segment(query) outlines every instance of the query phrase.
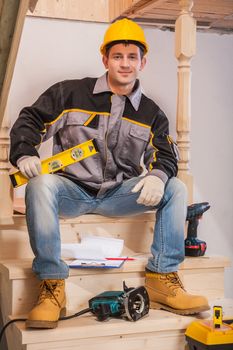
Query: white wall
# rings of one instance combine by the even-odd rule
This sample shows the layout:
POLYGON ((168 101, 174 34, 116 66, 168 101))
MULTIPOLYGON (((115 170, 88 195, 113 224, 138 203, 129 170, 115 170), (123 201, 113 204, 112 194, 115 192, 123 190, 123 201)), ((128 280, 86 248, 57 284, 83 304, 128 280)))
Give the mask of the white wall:
MULTIPOLYGON (((233 166, 232 157, 233 142, 231 135, 233 128, 233 120, 232 116, 233 104, 232 88, 233 78, 232 64, 233 60, 233 35, 222 35, 197 33, 197 53, 192 62, 192 121, 191 144, 191 171, 194 176, 195 184, 195 201, 209 201, 212 207, 205 215, 199 226, 199 237, 208 243, 208 254, 229 256, 233 260, 233 207, 232 200, 233 196, 232 181, 233 166)), ((32 103, 47 87, 58 81, 71 78, 79 78, 87 76, 98 76, 102 74, 103 68, 100 55, 98 50, 107 25, 101 24, 31 18, 27 18, 25 24, 9 99, 9 110, 12 121, 16 119, 21 108, 32 103)), ((168 31, 164 32, 147 26, 145 31, 150 47, 148 62, 141 79, 145 92, 157 102, 170 119, 171 134, 175 136, 177 82, 176 61, 174 54, 174 33, 168 31)), ((226 295, 233 298, 233 267, 226 272, 226 295)), ((42 147, 42 156, 48 154, 48 145, 42 147)))
MULTIPOLYGON (((232 136, 233 128, 233 95, 232 91, 233 83, 233 36, 210 34, 212 35, 199 34, 197 42, 197 54, 193 62, 192 97, 191 156, 191 170, 194 176, 195 183, 194 192, 196 201, 208 200, 211 204, 211 208, 204 216, 200 223, 199 233, 201 238, 207 241, 208 245, 208 253, 230 256, 233 264, 233 159, 232 151, 233 149, 233 140, 232 136)), ((227 296, 233 296, 233 268, 229 268, 226 273, 226 286, 227 296)))

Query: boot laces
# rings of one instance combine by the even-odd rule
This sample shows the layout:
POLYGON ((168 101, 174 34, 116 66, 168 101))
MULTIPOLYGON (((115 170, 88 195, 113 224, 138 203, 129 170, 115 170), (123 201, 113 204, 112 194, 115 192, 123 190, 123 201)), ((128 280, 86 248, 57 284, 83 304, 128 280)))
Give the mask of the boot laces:
POLYGON ((172 272, 174 273, 171 273, 164 275, 165 282, 168 286, 170 288, 173 290, 180 289, 180 288, 184 290, 185 292, 185 289, 177 273, 176 272, 172 272))
POLYGON ((60 291, 60 288, 58 288, 62 285, 58 283, 60 282, 54 282, 46 280, 43 280, 40 285, 40 292, 38 304, 42 303, 45 299, 50 299, 52 303, 61 307, 61 306, 57 298, 58 295, 60 291))

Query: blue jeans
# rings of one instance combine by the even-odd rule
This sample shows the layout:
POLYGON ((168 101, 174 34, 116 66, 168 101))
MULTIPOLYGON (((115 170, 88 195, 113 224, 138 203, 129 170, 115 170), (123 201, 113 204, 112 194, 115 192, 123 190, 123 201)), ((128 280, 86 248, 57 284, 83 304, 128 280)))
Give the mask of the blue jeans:
POLYGON ((81 188, 70 180, 58 175, 52 175, 46 174, 31 179, 28 184, 26 190, 26 216, 31 246, 35 256, 33 263, 33 270, 39 279, 64 279, 68 277, 69 273, 69 269, 65 262, 61 260, 61 246, 59 224, 59 217, 76 217, 88 213, 100 214, 106 216, 128 216, 142 213, 146 211, 156 209, 156 222, 154 230, 154 238, 151 247, 152 256, 148 260, 147 268, 152 271, 164 273, 178 271, 178 265, 184 260, 184 227, 186 216, 187 207, 186 196, 186 187, 179 179, 175 178, 170 179, 166 184, 163 198, 156 207, 150 207, 139 204, 136 201, 140 194, 130 192, 141 178, 133 178, 122 183, 121 185, 98 198, 87 193, 81 188))

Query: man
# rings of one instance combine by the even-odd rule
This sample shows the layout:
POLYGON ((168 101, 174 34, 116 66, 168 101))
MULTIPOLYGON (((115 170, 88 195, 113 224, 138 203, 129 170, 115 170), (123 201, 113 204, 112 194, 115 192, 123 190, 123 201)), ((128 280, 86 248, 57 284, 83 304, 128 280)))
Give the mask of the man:
POLYGON ((177 275, 178 265, 184 260, 184 227, 187 206, 185 185, 175 177, 177 173, 177 163, 175 146, 169 135, 167 118, 158 106, 143 94, 137 76, 145 67, 148 47, 143 31, 135 22, 124 18, 109 26, 100 49, 103 56, 103 63, 107 71, 102 77, 65 81, 55 84, 42 94, 32 106, 24 108, 11 131, 11 151, 10 160, 26 176, 30 179, 26 189, 26 215, 31 247, 34 253, 33 270, 41 281, 41 288, 38 303, 28 315, 27 327, 56 328, 58 318, 65 307, 65 280, 69 275, 68 266, 61 260, 60 249, 59 217, 73 217, 89 213, 95 213, 107 216, 119 216, 143 213, 148 210, 157 209, 154 238, 151 248, 152 256, 149 260, 146 269, 146 287, 149 293, 152 307, 165 309, 180 314, 192 314, 209 309, 207 298, 187 294, 177 275), (40 175, 41 164, 37 150, 39 143, 53 136, 53 154, 58 153, 73 146, 94 138, 97 142, 99 153, 80 162, 67 167, 64 171, 51 175, 40 175), (148 172, 143 178, 138 176, 143 172, 140 163, 142 155, 148 172))

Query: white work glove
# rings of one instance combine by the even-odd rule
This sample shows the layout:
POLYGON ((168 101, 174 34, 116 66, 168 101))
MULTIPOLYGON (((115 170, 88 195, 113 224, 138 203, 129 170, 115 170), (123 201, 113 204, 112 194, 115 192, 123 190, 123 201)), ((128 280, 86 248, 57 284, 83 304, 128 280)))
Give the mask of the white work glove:
POLYGON ((137 201, 138 204, 142 204, 146 206, 154 206, 158 204, 162 198, 164 193, 164 188, 165 186, 163 182, 159 177, 152 175, 148 175, 138 182, 132 190, 133 193, 137 193, 140 189, 141 191, 140 195, 137 201))
POLYGON ((40 159, 36 156, 30 156, 26 157, 23 157, 17 161, 17 166, 22 174, 28 179, 39 175, 41 171, 41 163, 40 159))

